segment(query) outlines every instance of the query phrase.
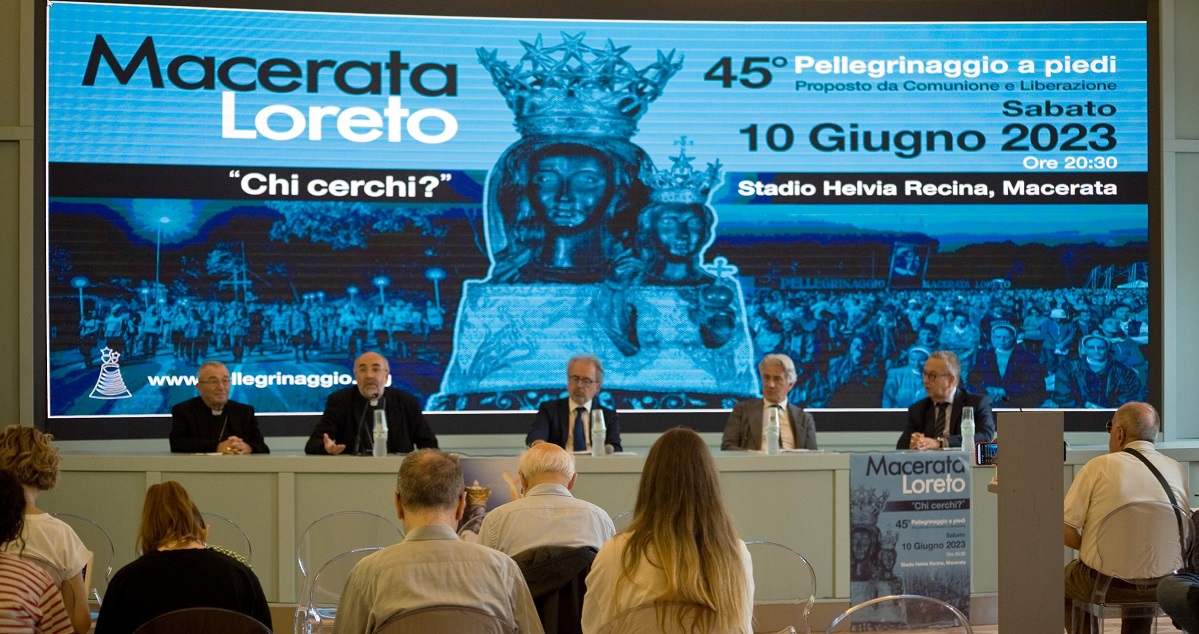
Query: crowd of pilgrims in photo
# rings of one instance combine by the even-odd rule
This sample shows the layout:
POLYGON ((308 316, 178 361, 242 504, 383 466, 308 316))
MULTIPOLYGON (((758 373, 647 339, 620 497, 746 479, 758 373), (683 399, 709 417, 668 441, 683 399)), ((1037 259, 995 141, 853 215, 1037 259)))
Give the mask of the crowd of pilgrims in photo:
POLYGON ((98 303, 99 307, 88 311, 79 325, 79 351, 86 366, 97 362, 96 350, 106 346, 121 353, 122 360, 129 361, 169 354, 179 361, 194 365, 206 359, 227 359, 236 362, 250 361, 256 356, 285 354, 295 361, 308 361, 310 353, 333 352, 351 359, 366 350, 377 350, 399 359, 415 355, 432 334, 445 328, 445 311, 427 299, 390 297, 381 305, 376 297, 368 301, 325 301, 310 297, 294 302, 267 303, 189 299, 147 306, 138 298, 98 303))
POLYGON ((930 351, 951 350, 961 359, 961 383, 970 392, 987 392, 998 407, 1109 407, 1144 398, 1148 366, 1145 348, 1148 342, 1147 289, 1074 289, 854 291, 795 291, 761 290, 747 297, 748 323, 757 359, 768 353, 787 353, 797 366, 798 382, 790 397, 794 403, 812 407, 868 407, 905 408, 925 396, 919 373, 930 351), (1093 391, 1119 392, 1121 400, 1103 403, 1080 399, 1078 380, 1096 382, 1098 377, 1107 382, 1093 391), (1003 373, 995 367, 998 357, 1006 357, 1003 373))

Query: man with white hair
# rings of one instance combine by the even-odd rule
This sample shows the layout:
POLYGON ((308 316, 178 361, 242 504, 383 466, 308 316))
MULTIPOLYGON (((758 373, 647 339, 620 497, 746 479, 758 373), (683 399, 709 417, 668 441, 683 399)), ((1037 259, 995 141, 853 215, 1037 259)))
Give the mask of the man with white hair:
POLYGON ((573 454, 552 443, 538 443, 527 450, 521 457, 518 476, 523 497, 498 507, 488 513, 482 523, 478 542, 512 556, 540 546, 592 547, 597 550, 615 534, 613 522, 604 510, 589 502, 574 498, 571 492, 577 478, 573 454))
POLYGON ((763 398, 741 401, 735 405, 726 424, 721 445, 722 450, 737 449, 766 450, 764 424, 770 410, 778 411, 781 449, 817 449, 816 432, 814 417, 801 408, 788 402, 788 395, 797 382, 797 374, 794 364, 789 356, 782 354, 766 354, 759 364, 763 398))

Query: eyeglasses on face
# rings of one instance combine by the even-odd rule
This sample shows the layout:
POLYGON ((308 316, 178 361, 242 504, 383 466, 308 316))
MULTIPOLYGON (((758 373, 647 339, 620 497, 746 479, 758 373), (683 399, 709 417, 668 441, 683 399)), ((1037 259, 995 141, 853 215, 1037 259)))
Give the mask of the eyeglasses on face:
POLYGON ((1113 420, 1110 419, 1106 422, 1105 427, 1105 431, 1110 434, 1113 428, 1113 420))
POLYGON ((577 384, 583 387, 590 387, 597 382, 588 377, 583 377, 572 375, 567 378, 571 384, 577 384))
POLYGON ((227 386, 231 385, 231 379, 226 377, 227 378, 211 378, 200 383, 210 386, 227 386))
POLYGON ((952 375, 948 373, 926 372, 922 372, 923 378, 931 381, 936 380, 942 377, 948 377, 952 375))

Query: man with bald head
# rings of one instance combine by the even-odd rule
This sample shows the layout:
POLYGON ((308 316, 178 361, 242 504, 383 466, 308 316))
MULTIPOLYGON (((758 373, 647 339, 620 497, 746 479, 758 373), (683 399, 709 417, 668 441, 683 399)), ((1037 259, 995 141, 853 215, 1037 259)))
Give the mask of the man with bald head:
POLYGON ((397 388, 388 387, 390 380, 390 368, 386 358, 375 352, 366 352, 355 359, 353 368, 356 384, 329 395, 323 415, 311 434, 305 448, 306 454, 323 455, 368 455, 372 453, 374 411, 385 411, 388 426, 387 453, 409 453, 415 448, 438 448, 437 439, 424 419, 420 405, 415 396, 397 388))
POLYGON ((589 546, 597 550, 616 533, 613 523, 605 511, 592 503, 574 498, 571 493, 577 477, 573 455, 554 443, 538 443, 529 448, 521 457, 518 477, 523 497, 494 509, 486 515, 479 532, 479 543, 497 549, 511 556, 541 546, 589 546))
MULTIPOLYGON (((1096 580, 1096 571, 1105 572, 1098 552, 1121 550, 1125 536, 1102 533, 1096 528, 1107 515, 1129 503, 1141 501, 1169 502, 1165 490, 1154 474, 1131 450, 1138 453, 1157 469, 1170 487, 1177 503, 1185 508, 1189 504, 1188 473, 1182 465, 1157 451, 1152 443, 1161 428, 1157 411, 1147 403, 1131 402, 1119 407, 1109 425, 1109 452, 1090 460, 1079 470, 1066 495, 1064 505, 1064 542, 1067 547, 1078 550, 1078 557, 1065 567, 1066 630, 1071 632, 1071 599, 1090 601, 1096 580)), ((1144 579, 1157 578, 1171 572, 1180 546, 1175 539, 1170 543, 1140 545, 1138 550, 1160 552, 1162 557, 1144 559, 1138 570, 1122 571, 1125 578, 1144 579)), ((1155 589, 1141 590, 1119 579, 1113 579, 1107 594, 1108 603, 1155 601, 1155 589)), ((1125 634, 1150 632, 1150 619, 1124 619, 1121 631, 1125 634)), ((1087 632, 1089 623, 1084 623, 1083 632, 1087 632)))

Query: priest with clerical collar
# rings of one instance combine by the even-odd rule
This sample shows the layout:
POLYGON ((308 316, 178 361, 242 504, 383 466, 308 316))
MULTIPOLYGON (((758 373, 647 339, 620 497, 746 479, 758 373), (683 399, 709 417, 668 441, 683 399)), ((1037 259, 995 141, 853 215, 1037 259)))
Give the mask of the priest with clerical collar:
POLYGON ((170 448, 173 453, 218 453, 226 455, 239 455, 253 453, 270 453, 257 424, 253 407, 229 399, 231 384, 230 371, 222 362, 208 360, 199 367, 196 384, 199 396, 175 405, 172 409, 172 428, 170 434, 170 448))

